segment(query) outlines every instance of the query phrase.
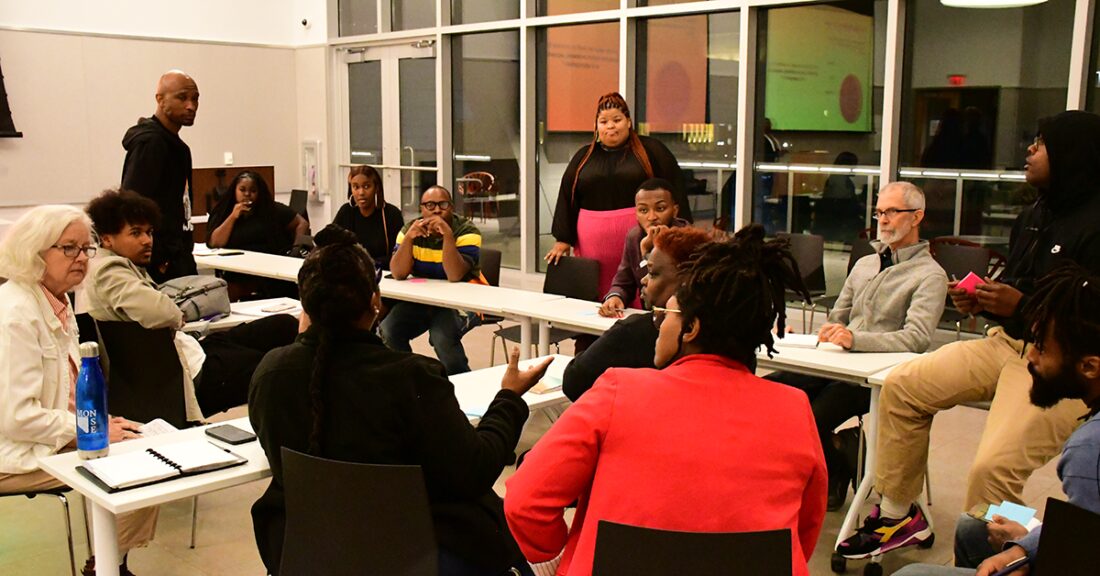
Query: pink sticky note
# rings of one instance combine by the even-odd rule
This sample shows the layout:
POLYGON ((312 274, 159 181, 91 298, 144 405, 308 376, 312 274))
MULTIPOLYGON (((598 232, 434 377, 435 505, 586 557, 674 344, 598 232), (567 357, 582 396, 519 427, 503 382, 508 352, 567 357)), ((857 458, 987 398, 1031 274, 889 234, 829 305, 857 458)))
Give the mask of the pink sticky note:
POLYGON ((414 283, 425 283, 427 279, 421 278, 409 278, 408 277, 407 282, 414 283))
POLYGON ((973 272, 969 272, 967 276, 956 285, 956 288, 963 289, 969 294, 973 295, 975 293, 976 287, 985 283, 980 277, 973 272))

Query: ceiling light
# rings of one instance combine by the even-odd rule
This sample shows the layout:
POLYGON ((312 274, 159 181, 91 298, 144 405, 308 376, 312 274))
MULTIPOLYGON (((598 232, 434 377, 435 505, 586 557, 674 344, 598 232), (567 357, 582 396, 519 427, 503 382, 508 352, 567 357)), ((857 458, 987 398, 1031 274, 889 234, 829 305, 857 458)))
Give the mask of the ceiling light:
POLYGON ((965 8, 1014 8, 1030 6, 1040 4, 1048 0, 940 0, 943 5, 948 7, 965 8))

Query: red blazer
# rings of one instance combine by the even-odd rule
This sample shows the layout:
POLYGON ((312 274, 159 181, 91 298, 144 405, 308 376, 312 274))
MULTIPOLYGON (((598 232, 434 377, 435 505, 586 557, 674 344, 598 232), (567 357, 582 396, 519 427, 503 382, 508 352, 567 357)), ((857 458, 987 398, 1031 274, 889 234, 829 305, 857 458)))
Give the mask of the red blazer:
POLYGON ((791 529, 793 575, 805 575, 825 516, 827 473, 813 416, 805 392, 756 377, 739 363, 720 356, 699 354, 682 358, 663 370, 610 368, 549 430, 506 484, 505 513, 510 528, 528 561, 548 562, 565 549, 557 575, 591 575, 598 520, 669 530, 705 532, 737 532, 787 528, 791 529), (579 500, 571 531, 563 520, 563 509, 575 499, 579 500))

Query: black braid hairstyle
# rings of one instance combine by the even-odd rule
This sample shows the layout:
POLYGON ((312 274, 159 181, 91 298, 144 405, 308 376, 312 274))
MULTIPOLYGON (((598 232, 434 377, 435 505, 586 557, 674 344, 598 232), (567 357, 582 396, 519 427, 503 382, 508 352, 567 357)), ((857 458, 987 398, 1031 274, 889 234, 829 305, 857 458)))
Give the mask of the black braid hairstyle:
POLYGON ((326 377, 333 345, 343 337, 356 331, 356 322, 371 311, 373 294, 378 291, 374 262, 353 233, 335 225, 329 225, 314 237, 316 248, 305 259, 298 275, 298 279, 302 308, 311 320, 312 331, 318 340, 309 387, 311 401, 313 426, 311 431, 309 453, 321 455, 321 440, 323 436, 325 408, 323 400, 326 377))
POLYGON ((1067 263, 1046 274, 1037 282, 1035 290, 1020 309, 1027 328, 1025 340, 1041 350, 1045 335, 1049 333, 1062 351, 1064 361, 1074 362, 1088 355, 1100 355, 1100 277, 1093 276, 1084 268, 1074 263, 1067 263))
POLYGON ((774 352, 771 328, 778 323, 779 334, 785 332, 785 291, 792 290, 809 300, 809 295, 786 240, 764 241, 765 229, 759 224, 750 224, 739 231, 729 241, 709 243, 680 266, 683 282, 676 295, 682 318, 683 331, 690 331, 693 322, 698 319, 701 325, 697 342, 705 353, 722 355, 748 366, 754 365, 755 351, 760 345, 765 345, 770 355, 774 352))

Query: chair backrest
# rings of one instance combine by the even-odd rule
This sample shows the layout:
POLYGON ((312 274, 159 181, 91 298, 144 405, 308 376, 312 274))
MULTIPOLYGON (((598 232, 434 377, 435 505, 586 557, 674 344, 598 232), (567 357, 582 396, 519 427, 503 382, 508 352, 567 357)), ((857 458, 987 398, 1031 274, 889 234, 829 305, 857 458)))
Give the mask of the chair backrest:
POLYGON ((423 476, 420 466, 395 466, 342 462, 303 454, 283 447, 281 451, 286 511, 285 535, 280 571, 284 576, 313 575, 337 576, 344 575, 381 574, 399 576, 436 576, 438 572, 438 554, 423 476))
POLYGON ((990 250, 980 246, 948 243, 934 244, 933 258, 940 264, 949 278, 961 280, 969 273, 973 272, 978 275, 984 277, 989 274, 990 262, 990 250))
POLYGON ((1042 575, 1095 573, 1100 563, 1100 547, 1095 546, 1095 537, 1100 531, 1100 514, 1080 508, 1072 504, 1052 498, 1048 498, 1044 514, 1044 521, 1033 572, 1042 575))
POLYGON ((479 265, 480 269, 486 280, 492 286, 499 286, 500 274, 502 255, 501 251, 487 248, 480 249, 479 265))
POLYGON ((565 297, 598 302, 602 296, 599 291, 600 264, 598 260, 579 257, 561 257, 557 264, 552 264, 548 266, 543 288, 543 293, 560 295, 565 297))
POLYGON ((812 234, 800 234, 778 233, 777 238, 789 240, 791 253, 797 263, 804 282, 811 295, 819 295, 824 293, 826 289, 826 284, 824 266, 824 236, 812 234))
POLYGON ((108 408, 111 414, 142 422, 160 418, 177 427, 187 426, 184 397, 183 370, 174 342, 175 331, 170 328, 148 329, 135 322, 96 321, 96 326, 106 359, 105 368, 108 387, 108 408))
POLYGON ((698 533, 669 531, 631 526, 603 520, 599 522, 593 568, 593 576, 663 576, 671 574, 699 575, 708 574, 767 576, 790 576, 792 572, 792 545, 790 529, 755 532, 731 533, 698 533))
POLYGON ((308 221, 309 221, 308 206, 308 193, 306 190, 292 189, 290 198, 289 207, 308 221))
POLYGON ((857 261, 863 257, 875 253, 875 251, 869 240, 865 238, 858 238, 852 242, 850 255, 847 267, 847 271, 849 275, 857 261))
POLYGON ((487 196, 496 192, 495 177, 491 173, 483 171, 475 171, 463 175, 458 181, 457 189, 459 194, 463 196, 487 196))
MULTIPOLYGON (((999 252, 963 238, 945 236, 935 238, 930 241, 930 251, 935 259, 941 250, 947 252, 967 252, 963 248, 972 248, 985 250, 987 262, 985 274, 975 270, 973 271, 983 277, 987 275, 995 279, 1000 275, 1007 263, 1006 257, 999 252)), ((951 276, 951 271, 944 266, 946 272, 951 276)), ((947 258, 957 257, 948 254, 947 258)))

